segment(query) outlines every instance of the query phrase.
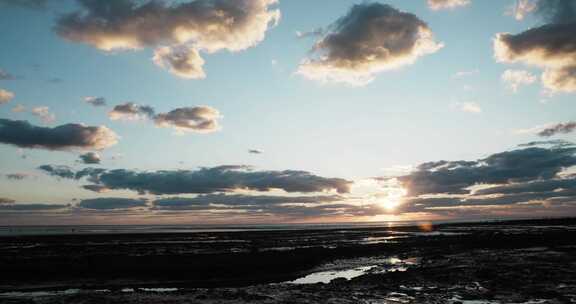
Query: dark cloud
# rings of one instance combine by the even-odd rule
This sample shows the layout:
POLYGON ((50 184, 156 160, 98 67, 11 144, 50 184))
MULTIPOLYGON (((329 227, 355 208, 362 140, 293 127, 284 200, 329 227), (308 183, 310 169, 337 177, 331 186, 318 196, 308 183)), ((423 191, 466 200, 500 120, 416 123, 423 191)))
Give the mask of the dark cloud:
POLYGON ((113 120, 136 120, 149 119, 154 117, 155 113, 154 109, 152 107, 139 105, 132 102, 128 102, 128 103, 117 105, 113 108, 114 109, 107 114, 113 120))
POLYGON ((576 131, 576 122, 569 122, 565 123, 560 123, 550 127, 546 128, 538 133, 539 136, 548 137, 550 137, 559 134, 567 134, 576 131))
POLYGON ((38 10, 47 8, 46 7, 48 2, 48 0, 0 0, 0 7, 6 6, 19 7, 33 9, 38 9, 38 10))
POLYGON ((196 107, 191 107, 175 109, 167 113, 161 113, 155 116, 154 120, 156 124, 161 127, 171 127, 179 131, 186 132, 208 133, 216 131, 220 129, 218 121, 221 117, 219 111, 213 108, 206 106, 200 106, 196 107))
POLYGON ((99 154, 94 152, 89 152, 79 156, 81 162, 85 164, 100 164, 101 160, 101 158, 99 154))
POLYGON ((86 190, 99 193, 103 193, 108 191, 109 189, 102 185, 92 184, 88 185, 83 185, 82 188, 86 190))
POLYGON ((178 75, 190 78, 201 78, 201 59, 197 51, 212 53, 221 50, 240 51, 256 45, 264 39, 266 31, 279 20, 280 12, 270 8, 278 0, 199 0, 182 3, 169 3, 165 1, 142 1, 120 0, 110 1, 88 0, 77 0, 82 9, 59 18, 55 29, 58 35, 70 41, 84 43, 105 51, 135 49, 141 49, 145 47, 160 47, 157 52, 160 65, 169 69, 178 75), (191 51, 184 53, 174 53, 175 48, 184 47, 191 51))
POLYGON ((213 207, 213 205, 219 205, 227 207, 260 207, 287 204, 314 204, 341 201, 345 199, 341 196, 336 195, 326 196, 303 196, 293 197, 289 196, 249 195, 242 195, 210 194, 208 195, 202 195, 192 198, 171 198, 161 199, 154 201, 154 206, 159 209, 184 209, 198 207, 213 207))
POLYGON ((542 17, 548 23, 560 24, 564 24, 576 22, 576 2, 569 0, 538 0, 535 12, 542 17))
POLYGON ((566 147, 575 145, 574 143, 564 140, 563 140, 557 139, 559 140, 555 140, 535 141, 526 143, 518 145, 518 147, 526 147, 541 146, 562 147, 566 147))
POLYGON ((46 165, 42 165, 37 168, 40 170, 51 176, 68 179, 75 179, 76 173, 73 169, 67 166, 60 166, 46 165))
POLYGON ((483 189, 479 190, 474 193, 477 195, 500 194, 534 193, 551 192, 556 192, 556 194, 562 190, 576 190, 576 178, 567 178, 563 179, 554 179, 539 181, 524 183, 518 183, 510 184, 483 189))
POLYGON ((496 57, 501 62, 513 63, 520 62, 531 65, 541 66, 545 69, 542 79, 543 84, 548 90, 559 92, 576 92, 576 35, 576 5, 574 1, 558 0, 540 0, 537 4, 536 13, 543 17, 546 23, 539 27, 533 28, 519 34, 499 33, 496 37, 494 45, 496 57))
POLYGON ((70 207, 69 205, 59 204, 8 204, 6 205, 0 205, 0 211, 44 211, 55 210, 66 209, 70 207))
POLYGON ((75 172, 68 167, 45 165, 38 168, 51 175, 63 178, 76 179, 88 177, 90 181, 107 189, 115 190, 126 189, 141 193, 164 194, 183 194, 187 193, 202 194, 224 192, 229 192, 241 189, 259 191, 268 191, 274 189, 279 189, 289 192, 300 192, 304 193, 319 192, 334 190, 340 193, 348 193, 352 182, 338 178, 328 178, 317 176, 305 171, 286 170, 282 171, 252 171, 248 166, 222 166, 210 168, 203 168, 194 171, 186 170, 169 170, 150 172, 140 172, 122 169, 111 170, 88 168, 75 172))
POLYGON ((67 209, 71 206, 67 204, 40 204, 32 203, 30 204, 16 204, 4 205, 0 205, 0 211, 21 211, 25 212, 28 211, 45 211, 58 210, 67 209))
POLYGON ((76 206, 86 209, 99 210, 106 210, 127 209, 143 207, 147 207, 147 201, 138 199, 118 198, 97 198, 93 199, 89 199, 83 200, 76 206))
POLYGON ((381 207, 374 205, 356 205, 345 202, 345 198, 337 195, 327 196, 303 196, 297 197, 283 196, 231 195, 220 194, 216 195, 203 195, 193 198, 170 198, 157 200, 153 202, 153 209, 159 211, 181 211, 204 212, 214 212, 236 214, 240 213, 247 216, 263 215, 281 217, 296 218, 333 216, 344 216, 348 217, 361 216, 372 216, 384 213, 381 207))
POLYGON ((428 25, 413 14, 400 11, 388 5, 366 2, 352 7, 347 15, 339 19, 326 30, 326 34, 317 41, 312 51, 314 57, 306 59, 299 67, 298 73, 309 79, 324 81, 344 82, 354 85, 362 85, 371 81, 379 72, 400 67, 414 63, 420 57, 437 51, 443 46, 434 40, 433 34, 428 25))
POLYGON ((417 170, 408 175, 402 176, 397 179, 408 189, 410 195, 433 194, 445 193, 452 194, 462 194, 470 192, 466 188, 478 184, 505 184, 515 182, 523 182, 553 178, 565 168, 576 165, 576 146, 554 148, 544 148, 534 147, 494 154, 486 158, 475 161, 442 161, 425 163, 417 167, 417 170))
POLYGON ((398 178, 399 183, 408 189, 409 196, 405 198, 399 208, 391 211, 395 213, 427 213, 439 216, 462 217, 486 217, 530 215, 560 215, 565 212, 575 209, 576 199, 576 176, 568 174, 576 165, 576 145, 563 141, 539 141, 520 145, 521 149, 494 154, 488 157, 474 161, 442 161, 425 163, 417 167, 416 171, 398 178))
POLYGON ((106 106, 107 103, 105 98, 103 97, 99 97, 89 96, 84 98, 84 101, 89 104, 96 107, 106 106))
POLYGON ((5 175, 7 179, 12 180, 23 180, 30 177, 31 175, 27 173, 10 173, 5 175))
POLYGON ((117 143, 117 135, 111 130, 103 126, 85 126, 81 124, 67 124, 54 127, 43 127, 35 126, 26 121, 21 121, 5 119, 0 119, 0 143, 8 144, 23 148, 32 148, 52 150, 100 150, 111 146, 117 143))

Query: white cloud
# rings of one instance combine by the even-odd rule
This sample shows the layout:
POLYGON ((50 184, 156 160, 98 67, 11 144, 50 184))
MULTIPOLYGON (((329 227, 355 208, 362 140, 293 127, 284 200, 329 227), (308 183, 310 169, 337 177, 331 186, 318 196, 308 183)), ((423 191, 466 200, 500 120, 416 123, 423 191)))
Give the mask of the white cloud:
POLYGON ((184 46, 177 46, 173 47, 161 47, 156 49, 153 57, 153 61, 156 65, 168 70, 173 74, 179 77, 189 79, 202 79, 206 77, 206 75, 203 69, 204 61, 197 50, 193 48, 184 46))
POLYGON ((521 70, 516 70, 508 69, 502 74, 501 79, 506 85, 507 87, 515 93, 519 90, 520 86, 525 85, 529 85, 535 83, 538 78, 529 71, 521 70))
POLYGON ((7 103, 12 100, 15 96, 16 95, 12 92, 4 89, 0 89, 0 104, 3 104, 7 103))
POLYGON ((457 102, 452 104, 452 108, 459 111, 468 113, 472 113, 477 114, 482 113, 482 110, 480 106, 475 102, 457 102))
POLYGON ((455 9, 461 7, 467 6, 472 2, 469 0, 427 0, 428 5, 430 9, 435 10, 455 9))
POLYGON ((55 114, 51 113, 48 106, 40 106, 32 108, 30 112, 35 116, 36 116, 42 120, 42 122, 49 124, 49 123, 53 123, 56 119, 55 114))

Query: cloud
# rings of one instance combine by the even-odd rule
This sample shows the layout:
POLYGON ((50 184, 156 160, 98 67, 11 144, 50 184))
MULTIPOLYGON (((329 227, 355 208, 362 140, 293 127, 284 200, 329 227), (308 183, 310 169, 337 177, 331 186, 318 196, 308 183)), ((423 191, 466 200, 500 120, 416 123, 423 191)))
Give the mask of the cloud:
POLYGON ((263 152, 263 151, 256 149, 250 149, 249 148, 248 153, 253 154, 262 154, 263 152))
POLYGON ((76 175, 76 172, 71 168, 67 166, 66 166, 41 165, 43 166, 38 167, 38 169, 43 171, 48 174, 56 177, 70 179, 74 179, 76 175))
POLYGON ((203 67, 205 62, 201 57, 198 50, 184 46, 176 46, 174 47, 161 47, 156 49, 154 53, 153 62, 157 65, 168 70, 173 74, 182 78, 191 79, 202 79, 206 77, 203 67))
POLYGON ((0 7, 6 6, 19 7, 31 9, 45 9, 47 4, 48 0, 0 0, 0 7))
POLYGON ((8 72, 2 69, 0 69, 0 80, 12 80, 16 79, 16 77, 8 72))
POLYGON ((320 28, 315 30, 306 32, 296 31, 295 33, 297 38, 304 38, 315 37, 319 37, 323 35, 324 31, 324 30, 320 28))
POLYGON ((434 10, 438 10, 453 9, 461 7, 467 6, 472 2, 469 0, 427 0, 428 5, 430 9, 434 10))
POLYGON ((51 175, 63 178, 74 179, 89 177, 89 181, 104 188, 112 190, 131 190, 139 193, 164 194, 202 194, 228 192, 239 190, 268 191, 278 189, 288 192, 299 192, 304 193, 334 191, 341 193, 349 193, 352 182, 341 178, 327 178, 315 175, 305 171, 286 170, 282 171, 254 171, 246 166, 223 166, 194 170, 168 170, 145 172, 141 172, 123 169, 108 170, 88 168, 76 172, 68 167, 44 165, 38 168, 51 175))
POLYGON ((26 110, 26 108, 22 105, 17 105, 12 108, 12 112, 17 113, 25 112, 26 110))
POLYGON ((24 173, 11 173, 5 175, 7 179, 12 180, 18 181, 23 180, 30 177, 31 175, 32 174, 24 173))
POLYGON ((426 23, 413 14, 400 11, 390 6, 377 3, 364 3, 353 6, 347 14, 331 25, 324 35, 316 42, 312 51, 312 57, 304 59, 298 69, 297 73, 309 79, 325 82, 340 82, 355 85, 364 85, 372 81, 377 73, 415 63, 419 57, 436 52, 443 46, 435 41, 431 30, 426 23))
POLYGON ((103 193, 109 191, 109 189, 101 185, 91 184, 89 185, 83 185, 82 188, 86 190, 98 193, 103 193))
POLYGON ((550 137, 559 134, 568 134, 573 132, 576 131, 576 122, 567 122, 565 123, 560 123, 546 128, 537 133, 539 134, 537 135, 544 137, 550 137))
POLYGON ((0 205, 0 211, 14 211, 18 212, 37 211, 48 211, 53 210, 66 209, 70 207, 69 205, 59 204, 8 204, 4 205, 0 205))
POLYGON ((101 160, 101 158, 99 154, 94 152, 89 152, 79 156, 81 162, 85 164, 100 164, 101 160))
POLYGON ((178 108, 166 113, 160 113, 154 117, 155 124, 160 127, 170 127, 182 132, 187 132, 208 133, 216 131, 220 129, 218 121, 221 117, 219 111, 213 108, 206 106, 194 107, 178 108))
POLYGON ((48 106, 40 106, 32 108, 30 112, 35 116, 41 119, 41 121, 47 124, 53 123, 56 119, 55 114, 51 113, 48 106))
POLYGON ((536 1, 532 0, 517 0, 515 4, 512 7, 507 13, 509 15, 513 16, 516 20, 520 21, 524 19, 527 15, 535 11, 537 7, 536 1))
POLYGON ((473 102, 457 102, 453 104, 452 103, 452 108, 459 111, 469 113, 473 113, 477 114, 482 113, 482 109, 477 103, 473 102))
MULTIPOLYGON (((194 50, 187 53, 186 59, 176 59, 174 49, 170 49, 170 61, 164 55, 162 62, 167 65, 173 72, 187 70, 186 75, 190 75, 190 52, 202 51, 212 53, 222 50, 236 52, 255 46, 263 40, 268 29, 276 24, 280 17, 280 10, 270 8, 276 4, 278 0, 198 0, 175 4, 158 1, 145 1, 140 3, 129 0, 103 1, 79 0, 82 9, 59 18, 55 29, 58 35, 65 39, 75 42, 87 44, 104 51, 141 49, 147 47, 162 47, 157 50, 162 53, 163 47, 185 46, 194 50)), ((197 74, 199 55, 192 64, 197 74)))
POLYGON ((568 147, 574 145, 574 143, 565 140, 555 139, 557 140, 553 140, 535 141, 526 143, 518 145, 518 147, 526 147, 541 146, 562 147, 568 147))
POLYGON ((127 102, 127 103, 115 106, 112 111, 108 113, 109 118, 113 120, 141 120, 148 119, 154 116, 154 112, 155 112, 153 108, 149 106, 144 106, 138 105, 132 102, 127 102))
POLYGON ((547 23, 539 27, 533 28, 519 34, 500 33, 496 35, 494 42, 494 50, 496 59, 500 62, 509 63, 522 63, 543 68, 545 69, 542 79, 543 86, 552 92, 576 92, 576 36, 572 33, 576 32, 576 3, 571 1, 557 0, 541 0, 537 2, 536 11, 547 23))
POLYGON ((100 97, 88 96, 89 97, 84 97, 84 101, 89 104, 96 107, 106 106, 106 100, 104 97, 100 97))
POLYGON ((223 206, 227 208, 234 207, 256 207, 273 206, 287 204, 315 204, 341 201, 345 199, 339 195, 321 196, 281 196, 259 195, 245 195, 237 194, 233 195, 219 194, 210 194, 206 195, 202 195, 192 198, 180 198, 180 197, 161 199, 154 201, 153 204, 156 209, 185 210, 195 208, 210 208, 216 205, 223 206))
POLYGON ((0 205, 7 204, 11 204, 15 203, 15 200, 2 197, 0 197, 0 205))
POLYGON ((123 120, 141 120, 148 119, 153 120, 156 126, 166 128, 172 128, 179 132, 184 132, 207 133, 218 131, 220 129, 219 120, 222 117, 217 109, 207 106, 201 106, 177 108, 166 113, 155 114, 155 110, 149 106, 142 106, 131 102, 124 104, 115 106, 113 110, 109 113, 109 117, 114 120, 122 119, 123 120))
POLYGON ((23 148, 29 148, 53 150, 99 150, 107 148, 117 143, 118 137, 113 131, 103 126, 87 126, 80 124, 67 124, 54 127, 43 127, 35 126, 26 121, 4 119, 0 119, 0 143, 8 144, 23 148))
POLYGON ((12 100, 15 96, 15 94, 14 93, 4 89, 0 89, 0 105, 3 104, 7 103, 12 100))
POLYGON ((533 74, 528 71, 522 70, 514 70, 508 69, 502 74, 501 79, 514 93, 518 92, 519 87, 523 85, 529 85, 534 83, 538 79, 533 74))
POLYGON ((411 195, 434 194, 461 194, 469 192, 468 187, 478 184, 505 184, 515 182, 528 182, 537 180, 553 178, 565 168, 576 165, 576 146, 571 146, 546 148, 532 147, 493 154, 485 158, 474 161, 446 161, 430 162, 419 165, 416 171, 404 176, 398 177, 399 181, 406 187, 411 195))
POLYGON ((497 153, 476 161, 440 161, 421 164, 411 173, 397 178, 398 182, 409 191, 407 195, 394 213, 417 213, 440 216, 467 218, 475 217, 528 216, 560 216, 576 210, 576 176, 566 173, 576 166, 576 145, 565 141, 554 140, 534 142, 520 145, 521 149, 497 153))
POLYGON ((217 212, 220 214, 240 214, 245 217, 248 216, 272 216, 297 219, 312 217, 323 217, 346 216, 352 217, 369 216, 374 216, 383 213, 383 209, 373 204, 366 204, 358 205, 345 202, 345 198, 336 195, 332 196, 304 196, 300 197, 280 196, 256 195, 229 195, 219 194, 217 195, 201 195, 194 198, 181 198, 177 197, 157 200, 153 202, 153 210, 162 211, 182 212, 186 211, 203 212, 217 212))
POLYGON ((87 209, 98 210, 113 210, 122 209, 141 208, 147 206, 147 201, 142 199, 116 198, 97 198, 93 199, 86 199, 79 202, 77 206, 81 208, 87 209))
POLYGON ((555 92, 559 92, 572 93, 576 92, 576 66, 571 66, 563 68, 555 69, 548 69, 543 73, 542 78, 542 82, 545 87, 555 92))
POLYGON ((477 69, 473 69, 475 70, 461 71, 460 71, 454 74, 452 77, 453 78, 457 79, 462 78, 473 75, 478 74, 480 71, 477 69))

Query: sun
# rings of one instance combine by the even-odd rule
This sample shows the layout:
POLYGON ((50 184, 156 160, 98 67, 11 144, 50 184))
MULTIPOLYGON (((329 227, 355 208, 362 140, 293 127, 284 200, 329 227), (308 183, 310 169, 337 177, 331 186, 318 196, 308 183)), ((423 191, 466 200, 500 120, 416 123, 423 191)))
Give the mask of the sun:
POLYGON ((400 188, 394 188, 388 189, 388 191, 382 196, 377 199, 379 204, 384 208, 389 211, 394 210, 399 207, 402 203, 404 198, 407 193, 407 191, 403 188, 398 187, 400 188))

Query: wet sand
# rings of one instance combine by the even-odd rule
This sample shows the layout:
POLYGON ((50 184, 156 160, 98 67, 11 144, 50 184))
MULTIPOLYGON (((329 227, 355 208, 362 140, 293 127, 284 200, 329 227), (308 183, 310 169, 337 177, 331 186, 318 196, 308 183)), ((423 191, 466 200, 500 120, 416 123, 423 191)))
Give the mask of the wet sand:
POLYGON ((258 232, 253 231, 194 234, 56 236, 4 237, 0 239, 2 254, 0 258, 0 303, 464 303, 468 304, 499 303, 576 303, 576 219, 526 221, 440 225, 427 232, 415 227, 258 232))

